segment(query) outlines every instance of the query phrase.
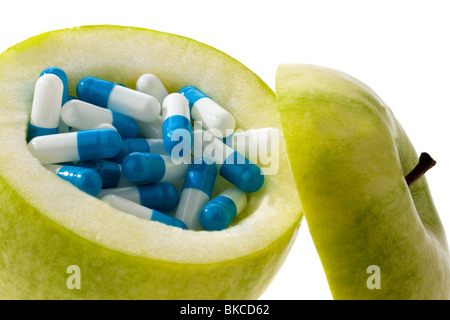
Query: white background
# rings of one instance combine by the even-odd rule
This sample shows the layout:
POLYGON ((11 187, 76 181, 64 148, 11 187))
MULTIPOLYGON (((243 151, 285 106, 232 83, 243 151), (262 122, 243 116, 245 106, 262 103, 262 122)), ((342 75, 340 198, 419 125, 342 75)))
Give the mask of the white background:
MULTIPOLYGON (((417 152, 428 151, 439 163, 427 175, 434 200, 448 234, 450 230, 449 186, 450 170, 449 76, 450 70, 450 6, 447 1, 386 1, 326 0, 306 1, 252 1, 248 0, 214 1, 100 0, 54 1, 28 1, 14 0, 3 6, 0 15, 0 52, 20 41, 45 31, 87 24, 111 24, 137 26, 184 35, 215 47, 234 57, 252 70, 274 89, 276 69, 280 63, 289 62, 319 64, 344 71, 368 84, 389 105, 415 145, 417 152)), ((332 299, 324 274, 304 219, 300 233, 285 263, 261 299, 332 299)))

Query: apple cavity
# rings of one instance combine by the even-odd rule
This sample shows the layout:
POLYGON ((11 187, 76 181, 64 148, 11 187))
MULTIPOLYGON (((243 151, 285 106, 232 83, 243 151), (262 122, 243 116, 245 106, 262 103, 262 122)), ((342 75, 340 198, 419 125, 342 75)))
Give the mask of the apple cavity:
MULTIPOLYGON (((49 32, 24 41, 4 52, 0 58, 0 101, 2 128, 0 135, 0 183, 2 191, 0 198, 0 294, 1 298, 28 299, 253 299, 259 297, 281 266, 295 238, 303 214, 282 138, 274 161, 257 164, 266 172, 263 189, 247 194, 247 205, 224 231, 197 231, 178 228, 154 221, 145 221, 118 209, 76 188, 42 166, 27 148, 26 136, 37 76, 48 66, 57 66, 66 72, 68 80, 68 97, 77 97, 76 86, 86 75, 118 84, 134 89, 141 74, 156 74, 169 94, 188 86, 199 88, 234 117, 236 128, 243 130, 266 128, 281 130, 274 93, 264 82, 244 66, 224 53, 196 41, 175 35, 137 28, 110 26, 89 26, 49 32)), ((212 198, 233 185, 219 175, 212 191, 212 198)), ((161 117, 138 119, 139 131, 148 123, 161 123, 161 117)))

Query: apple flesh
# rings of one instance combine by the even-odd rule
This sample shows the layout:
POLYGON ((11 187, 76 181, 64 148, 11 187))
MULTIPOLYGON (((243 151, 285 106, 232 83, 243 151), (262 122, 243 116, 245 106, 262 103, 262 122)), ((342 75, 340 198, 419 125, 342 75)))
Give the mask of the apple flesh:
POLYGON ((114 209, 101 201, 84 193, 47 171, 27 150, 25 141, 35 81, 44 67, 55 66, 62 68, 69 76, 69 95, 75 95, 76 82, 89 75, 134 87, 139 76, 145 73, 157 74, 171 93, 187 85, 194 85, 206 92, 234 115, 238 128, 280 127, 275 95, 265 83, 240 63, 216 49, 187 38, 143 29, 111 26, 91 26, 49 32, 25 41, 9 49, 0 56, 0 120, 2 127, 0 136, 0 298, 8 299, 253 299, 258 297, 269 284, 282 264, 295 238, 302 215, 300 204, 284 146, 279 149, 279 169, 276 175, 267 176, 265 186, 259 191, 250 195, 247 208, 229 228, 221 232, 189 231, 167 226, 157 222, 145 221, 114 209), (71 265, 79 268, 80 289, 69 287, 68 281, 74 269, 71 265))
POLYGON ((277 73, 277 98, 287 151, 310 232, 324 268, 333 297, 337 299, 450 299, 450 260, 445 232, 433 203, 425 177, 420 178, 408 187, 405 178, 418 163, 417 154, 403 129, 384 102, 369 88, 359 81, 339 71, 313 65, 281 65, 277 73))

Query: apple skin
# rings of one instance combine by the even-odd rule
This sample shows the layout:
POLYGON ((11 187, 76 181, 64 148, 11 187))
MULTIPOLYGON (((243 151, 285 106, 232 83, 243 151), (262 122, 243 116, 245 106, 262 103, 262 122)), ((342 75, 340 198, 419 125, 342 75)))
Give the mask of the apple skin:
POLYGON ((9 49, 0 56, 0 120, 2 126, 0 136, 0 299, 256 299, 261 295, 281 266, 296 236, 302 216, 301 208, 284 148, 280 149, 280 168, 278 174, 267 178, 265 186, 260 191, 249 196, 248 206, 227 230, 219 232, 189 231, 150 221, 144 221, 115 209, 103 202, 80 191, 47 170, 28 152, 25 139, 35 81, 43 69, 49 66, 59 66, 69 75, 69 94, 74 95, 76 83, 85 76, 90 75, 134 87, 136 81, 142 73, 156 73, 171 93, 189 84, 198 86, 213 96, 234 115, 240 128, 280 127, 274 93, 261 79, 233 58, 211 47, 184 37, 144 29, 114 26, 88 26, 49 32, 29 39, 9 49), (81 289, 70 289, 66 284, 72 274, 67 269, 74 265, 79 267, 81 289))
POLYGON ((406 134, 385 103, 365 84, 341 72, 319 66, 286 64, 279 67, 277 74, 277 98, 286 146, 300 198, 311 235, 321 260, 334 299, 450 299, 450 260, 445 232, 435 208, 424 176, 408 187, 404 177, 417 165, 418 157, 406 134), (374 265, 379 267, 379 288, 368 289, 367 280, 373 273, 367 269, 374 265))

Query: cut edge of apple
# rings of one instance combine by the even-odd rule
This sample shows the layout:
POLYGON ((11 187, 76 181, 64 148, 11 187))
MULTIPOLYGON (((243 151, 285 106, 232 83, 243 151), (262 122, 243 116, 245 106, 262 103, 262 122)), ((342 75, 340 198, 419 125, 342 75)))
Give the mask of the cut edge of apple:
POLYGON ((185 37, 137 28, 110 26, 86 26, 49 32, 29 39, 5 51, 0 57, 0 118, 2 129, 0 133, 0 177, 28 205, 59 225, 87 240, 109 249, 144 258, 180 263, 197 264, 208 264, 242 258, 268 248, 287 235, 294 235, 302 217, 301 206, 289 166, 284 146, 280 146, 279 169, 278 175, 266 176, 266 183, 260 191, 249 196, 248 207, 231 227, 221 232, 187 231, 150 221, 146 222, 115 209, 95 198, 83 193, 45 169, 27 150, 25 138, 35 81, 43 68, 56 66, 65 70, 69 78, 69 93, 75 95, 75 84, 83 77, 88 75, 122 83, 133 88, 138 77, 144 73, 153 73, 159 76, 171 93, 186 85, 196 85, 230 111, 237 121, 237 128, 244 129, 280 126, 274 93, 264 82, 244 66, 229 56, 211 47, 185 37))

